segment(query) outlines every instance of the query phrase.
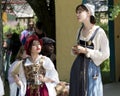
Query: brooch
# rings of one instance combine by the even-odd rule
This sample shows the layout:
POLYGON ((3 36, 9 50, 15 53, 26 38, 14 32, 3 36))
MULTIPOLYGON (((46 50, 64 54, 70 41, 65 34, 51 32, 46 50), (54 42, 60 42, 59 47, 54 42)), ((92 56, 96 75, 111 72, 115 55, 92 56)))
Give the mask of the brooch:
POLYGON ((87 42, 89 46, 93 43, 92 42, 91 40, 87 42))

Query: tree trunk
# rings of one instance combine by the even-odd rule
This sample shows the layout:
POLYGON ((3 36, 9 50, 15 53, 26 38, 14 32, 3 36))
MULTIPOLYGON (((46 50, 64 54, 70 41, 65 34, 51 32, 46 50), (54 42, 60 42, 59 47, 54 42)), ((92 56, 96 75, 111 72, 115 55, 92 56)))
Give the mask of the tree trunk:
POLYGON ((3 46, 2 48, 3 44, 3 31, 2 18, 2 13, 1 4, 1 0, 0 1, 0 75, 2 75, 3 71, 3 46))
POLYGON ((46 0, 26 0, 30 5, 34 11, 39 20, 42 21, 45 26, 46 29, 45 30, 47 34, 48 37, 55 39, 55 7, 53 6, 55 6, 54 2, 56 1, 54 0, 50 0, 50 3, 49 10, 46 2, 46 0))

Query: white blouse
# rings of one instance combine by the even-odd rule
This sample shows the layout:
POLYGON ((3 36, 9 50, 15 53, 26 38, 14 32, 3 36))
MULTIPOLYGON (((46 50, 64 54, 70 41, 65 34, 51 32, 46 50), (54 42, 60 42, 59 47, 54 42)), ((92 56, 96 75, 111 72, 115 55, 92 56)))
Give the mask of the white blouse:
MULTIPOLYGON (((59 79, 58 73, 55 68, 53 63, 52 62, 48 57, 44 56, 45 58, 43 62, 43 67, 45 68, 46 72, 45 77, 52 79, 54 82, 55 83, 47 82, 46 85, 48 89, 49 96, 56 96, 57 94, 56 93, 55 86, 60 82, 59 79)), ((34 64, 28 59, 27 59, 24 65, 27 66, 34 64)), ((35 63, 38 64, 39 64, 40 60, 40 58, 43 56, 41 55, 36 59, 35 63)))
POLYGON ((4 86, 3 82, 1 78, 1 75, 0 77, 0 96, 3 96, 4 94, 4 86))
MULTIPOLYGON (((52 62, 48 57, 44 56, 45 58, 43 62, 43 67, 45 68, 46 72, 45 77, 49 78, 55 81, 55 82, 50 83, 52 82, 47 82, 46 85, 48 89, 49 95, 50 96, 56 96, 56 92, 55 87, 59 82, 59 78, 58 73, 55 68, 53 63, 52 62)), ((19 78, 21 82, 20 95, 21 96, 25 96, 26 91, 26 87, 27 81, 25 77, 24 70, 22 63, 21 64, 17 64, 17 66, 12 69, 12 74, 16 73, 13 71, 17 69, 18 69, 20 74, 19 73, 19 78)), ((34 64, 27 58, 24 64, 24 66, 28 66, 34 64)), ((42 55, 39 55, 35 62, 35 63, 39 64, 40 60, 40 59, 42 55)))
MULTIPOLYGON (((104 61, 109 58, 110 54, 109 43, 108 39, 104 30, 100 27, 99 29, 98 29, 96 34, 92 42, 93 42, 94 46, 94 49, 91 49, 87 48, 87 52, 86 56, 91 58, 96 65, 98 66, 104 61)), ((89 40, 95 31, 97 27, 98 28, 100 26, 96 26, 96 24, 93 28, 92 32, 85 38, 82 34, 82 30, 81 33, 81 34, 79 38, 80 40, 89 41, 89 40)), ((79 28, 78 32, 79 34, 79 30, 80 30, 79 28)), ((78 39, 78 34, 77 37, 78 39)))

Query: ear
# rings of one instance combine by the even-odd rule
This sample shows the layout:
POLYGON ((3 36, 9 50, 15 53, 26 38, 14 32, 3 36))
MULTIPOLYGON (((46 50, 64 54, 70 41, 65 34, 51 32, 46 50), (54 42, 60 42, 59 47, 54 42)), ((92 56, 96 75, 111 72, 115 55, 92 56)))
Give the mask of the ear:
POLYGON ((91 14, 88 10, 87 14, 88 12, 88 16, 91 16, 91 14))
POLYGON ((87 12, 87 16, 90 17, 91 15, 91 13, 89 12, 87 12))

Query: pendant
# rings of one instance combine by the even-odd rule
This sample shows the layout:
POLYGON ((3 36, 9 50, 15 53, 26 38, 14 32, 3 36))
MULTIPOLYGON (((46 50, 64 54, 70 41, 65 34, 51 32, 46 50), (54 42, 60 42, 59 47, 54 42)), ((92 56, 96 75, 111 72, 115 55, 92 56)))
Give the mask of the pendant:
POLYGON ((87 42, 89 46, 93 43, 92 42, 91 40, 87 42))

